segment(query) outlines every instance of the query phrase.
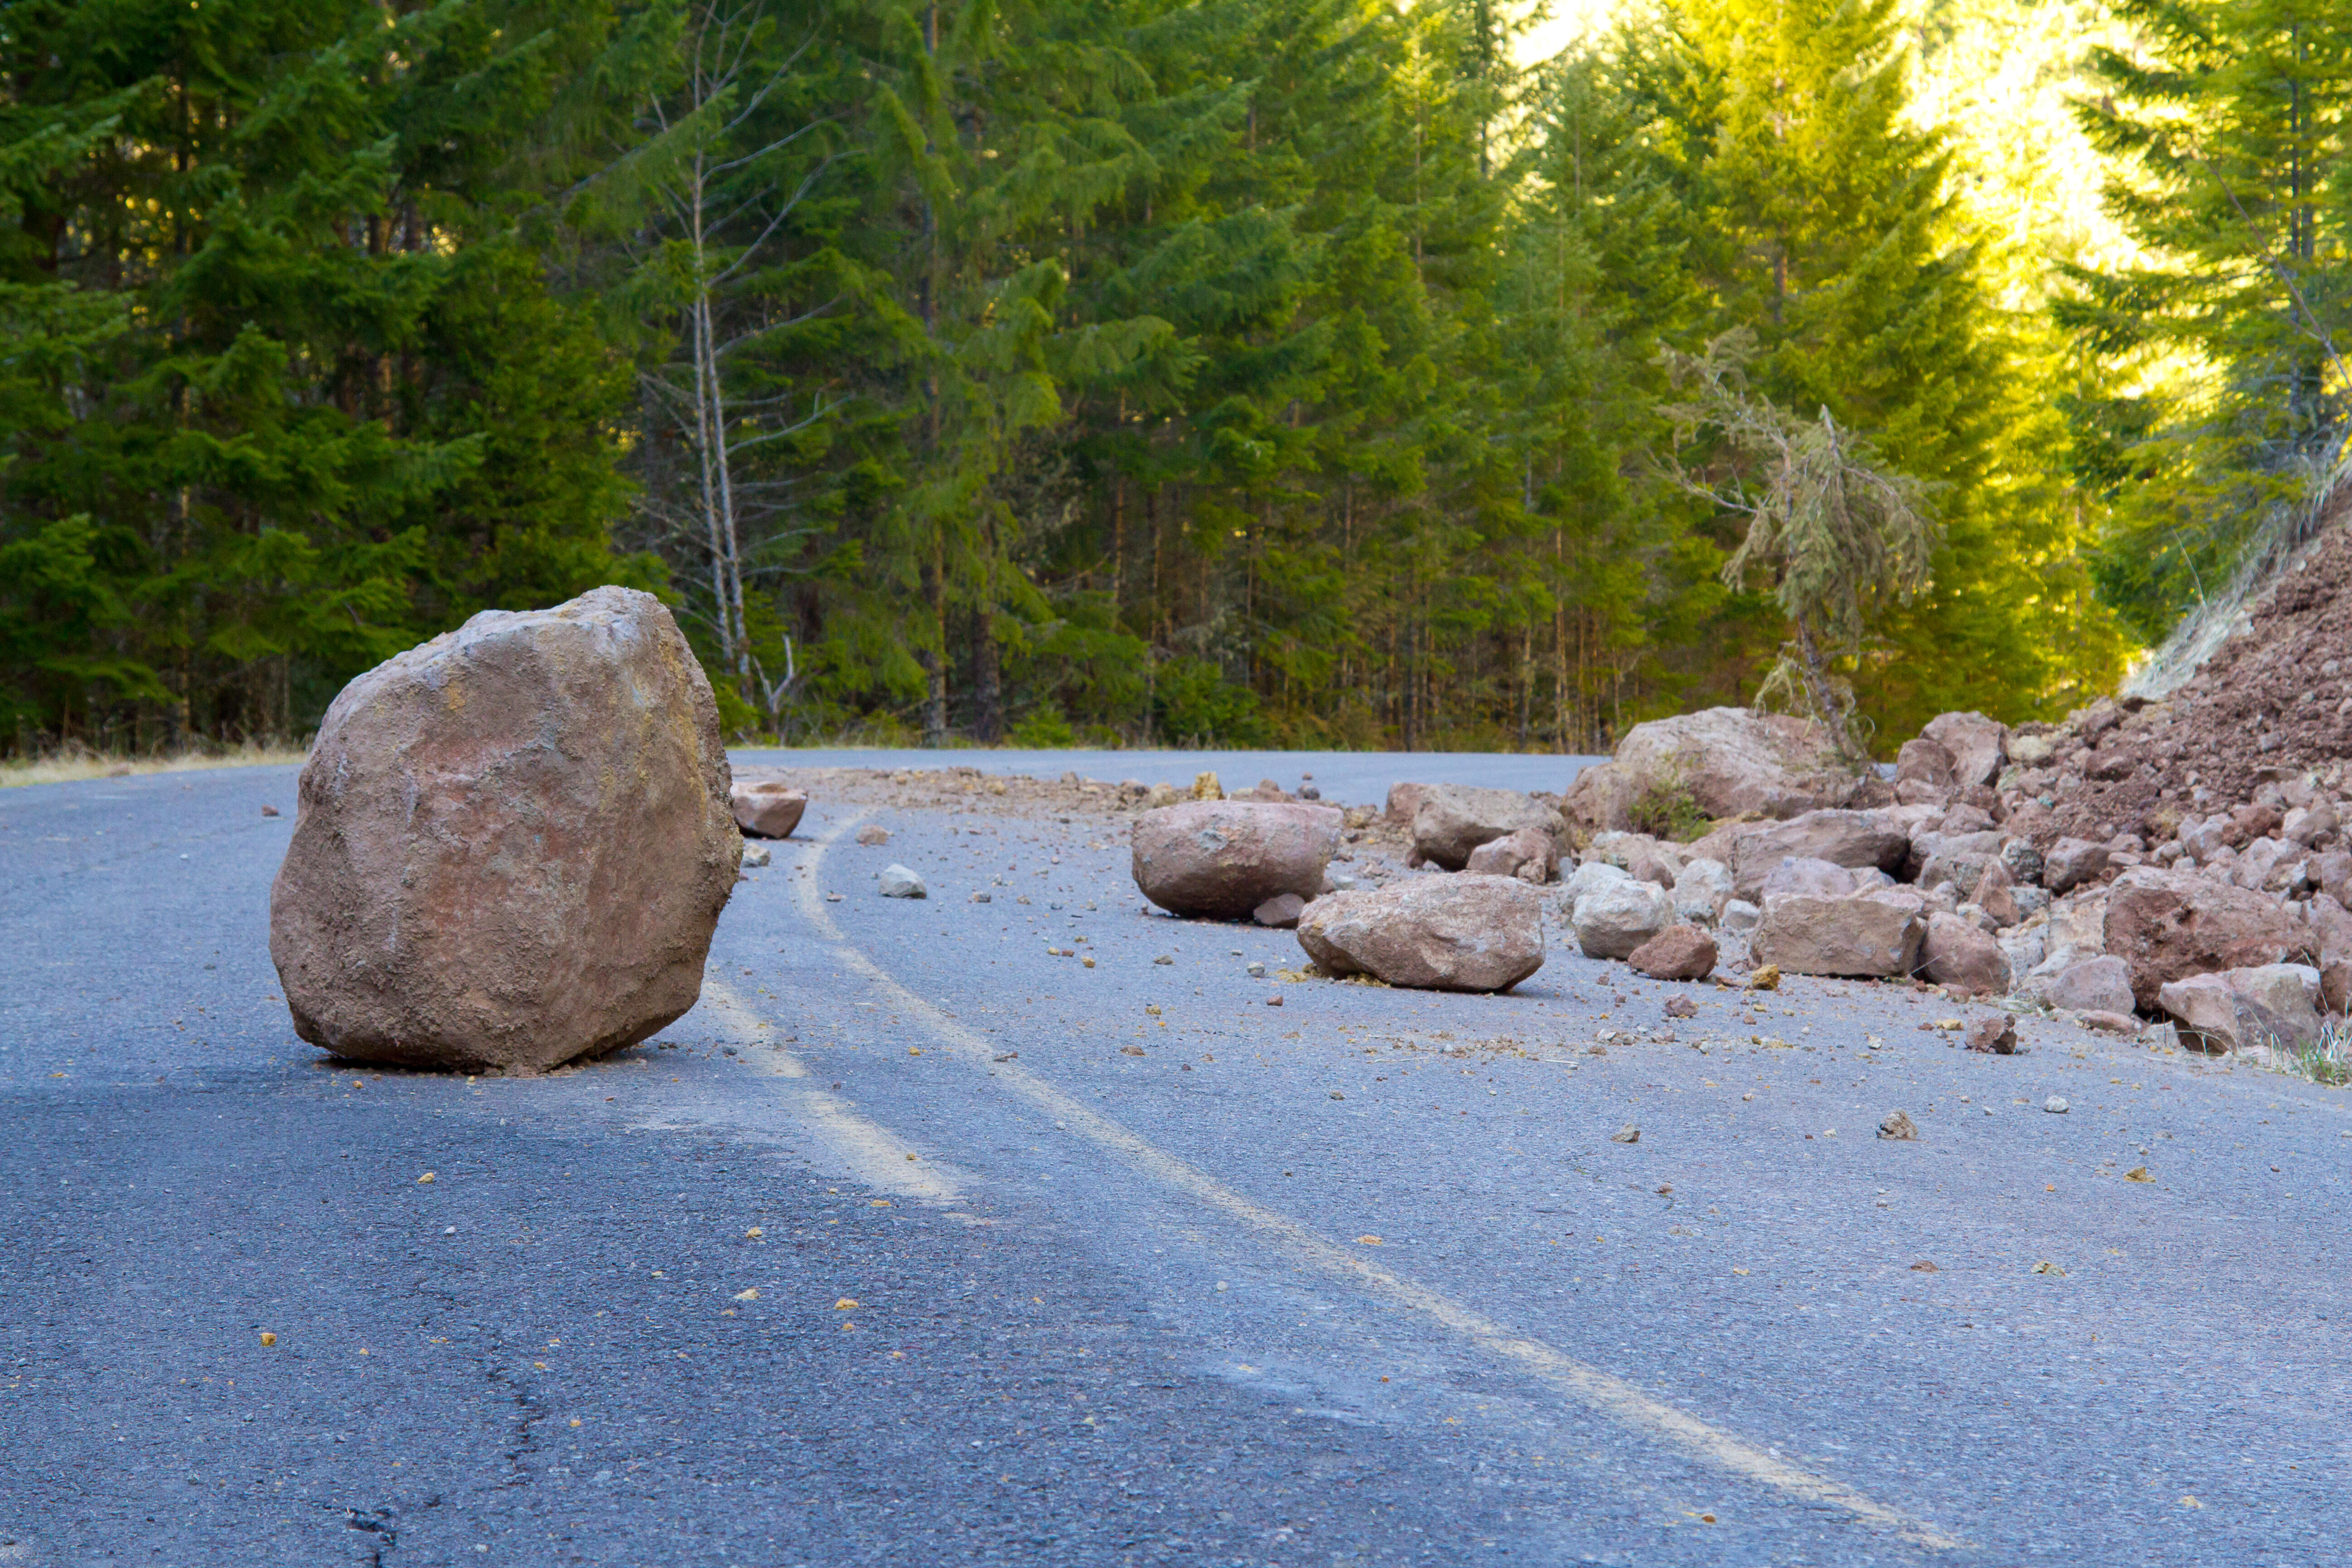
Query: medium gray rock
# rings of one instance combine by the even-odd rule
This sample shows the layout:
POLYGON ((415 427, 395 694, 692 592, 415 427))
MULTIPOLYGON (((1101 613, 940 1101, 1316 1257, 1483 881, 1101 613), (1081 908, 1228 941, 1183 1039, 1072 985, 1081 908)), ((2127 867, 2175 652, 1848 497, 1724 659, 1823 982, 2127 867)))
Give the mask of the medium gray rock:
POLYGON ((1718 923, 1725 931, 1735 933, 1753 932, 1761 921, 1761 910, 1757 905, 1738 899, 1730 899, 1722 905, 1718 916, 1718 923))
POLYGON ((1308 903, 1297 924, 1298 942, 1309 958, 1329 973, 1364 973, 1396 986, 1482 992, 1506 991, 1540 968, 1544 959, 1540 895, 1518 879, 1467 874, 1409 879, 1378 889, 1328 895, 1308 903))
POLYGON ((1258 925, 1273 929, 1296 929, 1306 903, 1297 894, 1286 892, 1266 900, 1253 911, 1252 920, 1258 925))
POLYGON ((878 873, 877 883, 881 897, 900 899, 925 899, 928 895, 927 887, 922 878, 911 869, 900 864, 892 863, 878 873))
POLYGON ((1265 901, 1286 891, 1310 900, 1319 892, 1329 860, 1338 847, 1343 817, 1338 809, 1322 805, 1254 803, 1218 799, 1195 801, 1145 812, 1136 819, 1131 834, 1133 875, 1139 890, 1155 904, 1181 915, 1237 920, 1248 918, 1265 901))
POLYGON ((1604 884, 1577 899, 1571 921, 1581 951, 1589 957, 1624 960, 1675 921, 1672 898, 1658 885, 1627 879, 1604 884))
POLYGON ((1633 880, 1622 868, 1602 861, 1587 860, 1579 865, 1563 885, 1562 908, 1572 912, 1575 902, 1584 895, 1597 889, 1633 880))
POLYGON ((710 686, 667 609, 651 595, 606 586, 548 611, 487 612, 353 679, 331 705, 299 783, 299 815, 271 894, 270 949, 299 1036, 342 1058, 426 1067, 530 1073, 620 1049, 649 1037, 696 1004, 714 926, 735 884, 743 840, 729 808, 730 773, 710 686))

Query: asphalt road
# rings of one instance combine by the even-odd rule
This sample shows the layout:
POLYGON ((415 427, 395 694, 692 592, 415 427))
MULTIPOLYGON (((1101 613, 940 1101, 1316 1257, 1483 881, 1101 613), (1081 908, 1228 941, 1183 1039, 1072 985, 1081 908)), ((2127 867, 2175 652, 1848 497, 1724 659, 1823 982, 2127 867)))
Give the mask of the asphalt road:
POLYGON ((1562 951, 1511 997, 1443 997, 1279 976, 1299 956, 1289 936, 1144 914, 1115 823, 823 800, 726 912, 703 1005, 646 1047, 543 1079, 467 1079, 327 1062, 291 1037, 266 952, 266 894, 292 818, 291 772, 253 769, 10 790, 0 810, 0 1564, 885 1563, 2320 1563, 2347 1557, 2348 1102, 2342 1092, 2027 1022, 2028 1055, 1973 1057, 1920 1024, 1963 1010, 1877 987, 1798 980, 1774 996, 1655 985, 1562 951), (929 900, 880 900, 872 873, 895 858, 927 875, 929 900), (1917 1143, 1871 1135, 1897 1106, 1923 1129, 1917 1143), (1701 1009, 1655 1039, 1669 994, 1701 1009))

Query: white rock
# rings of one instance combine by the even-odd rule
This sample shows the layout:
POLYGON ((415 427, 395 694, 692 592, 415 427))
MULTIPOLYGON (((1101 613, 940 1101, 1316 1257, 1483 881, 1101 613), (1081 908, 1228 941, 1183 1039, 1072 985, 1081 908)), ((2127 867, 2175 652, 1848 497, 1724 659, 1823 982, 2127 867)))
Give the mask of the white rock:
POLYGON ((1699 924, 1714 924, 1718 917, 1717 912, 1734 895, 1733 877, 1729 868, 1718 860, 1702 858, 1686 862, 1674 882, 1674 900, 1676 916, 1699 924))
POLYGON ((928 897, 926 883, 919 874, 900 864, 893 863, 880 872, 877 879, 881 895, 887 898, 923 899, 928 897))
POLYGON ((1760 922, 1761 911, 1756 905, 1746 900, 1732 898, 1723 905, 1719 918, 1720 924, 1725 931, 1734 932, 1752 931, 1760 922))
POLYGON ((772 859, 771 851, 765 843, 746 843, 741 856, 740 866, 746 868, 756 868, 769 867, 772 859))
POLYGON ((1675 921, 1672 896, 1656 884, 1625 879, 1596 888, 1576 900, 1572 919, 1580 946, 1588 957, 1622 960, 1675 921))

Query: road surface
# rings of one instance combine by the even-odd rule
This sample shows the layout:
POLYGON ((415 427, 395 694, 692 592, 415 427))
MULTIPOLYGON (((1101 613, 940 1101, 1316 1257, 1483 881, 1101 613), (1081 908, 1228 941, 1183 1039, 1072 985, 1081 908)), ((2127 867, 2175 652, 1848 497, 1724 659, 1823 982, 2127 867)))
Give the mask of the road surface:
MULTIPOLYGON (((1648 984, 1563 949, 1510 997, 1449 997, 1281 976, 1301 959, 1289 935, 1147 914, 1131 888, 1118 819, 824 797, 725 913, 702 1005, 645 1047, 547 1079, 477 1080, 330 1062, 292 1037, 267 954, 267 891, 293 819, 292 772, 254 769, 14 789, 0 796, 0 1564, 2303 1564, 2344 1560, 2351 1121, 2344 1092, 2025 1021, 2026 1055, 1974 1057, 1925 1025, 1968 1010, 1888 988, 1799 980, 1776 995, 1648 984), (873 873, 896 859, 926 875, 928 900, 881 900, 873 873), (1900 1107, 1924 1131, 1916 1143, 1872 1135, 1900 1107)), ((1433 777, 1422 757, 1356 763, 1433 777)))

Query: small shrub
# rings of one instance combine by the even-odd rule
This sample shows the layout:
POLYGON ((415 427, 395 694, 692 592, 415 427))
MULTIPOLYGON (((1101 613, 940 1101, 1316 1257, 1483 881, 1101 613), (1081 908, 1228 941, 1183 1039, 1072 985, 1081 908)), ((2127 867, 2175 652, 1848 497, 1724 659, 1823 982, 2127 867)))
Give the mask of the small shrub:
POLYGON ((1675 842, 1687 842, 1706 834, 1712 821, 1697 803, 1687 786, 1674 781, 1654 783, 1631 803, 1626 813, 1631 830, 1675 842))
POLYGON ((1078 736, 1056 704, 1049 702, 1037 707, 1012 727, 1009 737, 1015 746, 1026 749, 1066 749, 1076 745, 1078 736))

